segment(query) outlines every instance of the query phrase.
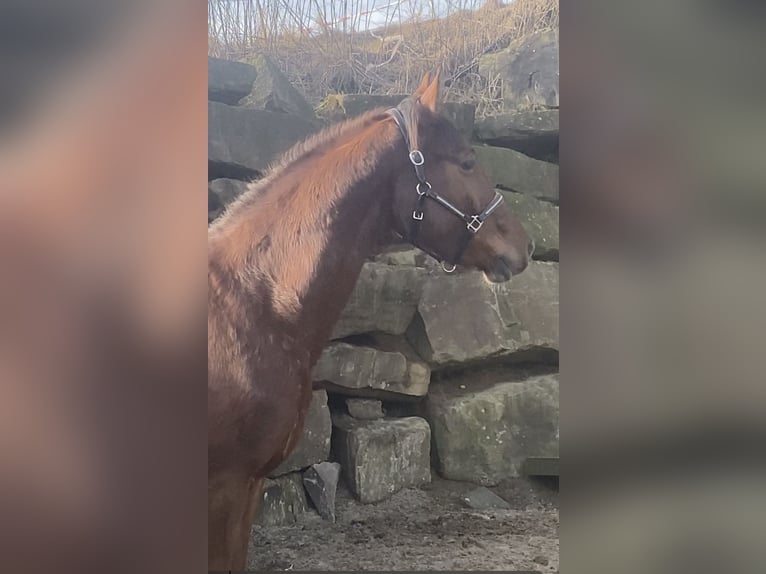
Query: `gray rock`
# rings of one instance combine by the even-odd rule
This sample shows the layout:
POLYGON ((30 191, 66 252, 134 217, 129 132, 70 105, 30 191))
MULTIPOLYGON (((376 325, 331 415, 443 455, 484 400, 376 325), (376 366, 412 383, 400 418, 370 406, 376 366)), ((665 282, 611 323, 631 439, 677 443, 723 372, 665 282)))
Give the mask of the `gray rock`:
POLYGON ((208 192, 208 222, 211 222, 219 216, 223 212, 224 208, 217 195, 216 196, 209 187, 208 192))
MULTIPOLYGON (((313 371, 314 380, 318 382, 332 383, 332 391, 359 396, 370 396, 370 393, 356 391, 384 391, 386 395, 393 393, 420 397, 427 393, 430 380, 430 369, 427 364, 417 360, 410 360, 401 352, 389 352, 367 347, 361 347, 343 343, 333 343, 325 349, 313 371)), ((380 392, 375 395, 384 396, 380 392)))
POLYGON ((243 181, 226 178, 218 178, 208 183, 209 192, 215 195, 220 206, 226 206, 236 199, 247 189, 248 183, 243 181))
POLYGON ((252 86, 252 91, 239 102, 240 106, 296 115, 312 121, 316 118, 312 107, 305 98, 289 81, 276 64, 268 57, 264 55, 258 55, 254 62, 258 74, 252 86))
POLYGON ((497 359, 523 361, 532 360, 545 362, 557 359, 558 341, 558 268, 556 264, 532 261, 526 271, 505 284, 489 285, 480 272, 470 272, 455 276, 435 276, 426 281, 416 317, 407 332, 408 338, 419 355, 435 369, 458 364, 497 359))
POLYGON ((509 148, 534 158, 546 161, 558 162, 559 133, 559 110, 540 110, 500 114, 483 118, 475 123, 475 137, 482 142, 493 146, 509 148))
POLYGON ((359 500, 364 503, 381 501, 403 488, 417 486, 430 482, 430 428, 424 419, 416 417, 370 421, 359 421, 343 414, 334 418, 333 448, 334 456, 339 460, 346 483, 359 500))
POLYGON ((508 328, 508 332, 514 348, 514 355, 521 361, 550 362, 549 358, 558 359, 559 341, 559 268, 557 263, 532 261, 525 272, 515 277, 511 281, 497 285, 496 293, 500 315, 508 328))
POLYGON ((533 456, 526 459, 523 470, 526 475, 533 476, 560 476, 560 461, 558 456, 533 456))
POLYGON ((398 246, 397 248, 382 252, 374 257, 373 261, 389 265, 400 265, 430 269, 441 269, 440 263, 421 250, 407 245, 409 246, 398 246))
MULTIPOLYGON (((408 95, 338 94, 331 94, 320 103, 317 109, 317 114, 324 119, 331 122, 340 121, 358 116, 373 109, 395 107, 408 95)), ((452 122, 459 131, 468 139, 472 139, 475 116, 475 106, 468 103, 446 102, 442 104, 440 113, 452 122)))
POLYGON ((435 387, 429 394, 426 403, 427 416, 432 428, 439 472, 444 478, 476 483, 488 486, 496 484, 504 478, 522 476, 525 458, 532 456, 558 456, 559 426, 559 387, 557 375, 542 375, 518 382, 501 382, 482 389, 462 389, 458 386, 446 384, 435 387))
POLYGON ((303 485, 310 498, 321 517, 334 523, 336 521, 335 510, 335 501, 337 486, 341 468, 339 463, 331 462, 323 462, 318 464, 315 464, 306 470, 303 476, 303 485))
POLYGON ((208 102, 208 161, 213 164, 221 164, 232 169, 245 170, 249 173, 263 173, 271 163, 280 157, 286 150, 316 131, 315 125, 307 120, 296 116, 261 110, 236 107, 214 102, 208 102))
POLYGON ((453 276, 434 276, 426 282, 418 309, 418 314, 407 332, 407 337, 419 355, 435 368, 451 364, 468 362, 485 359, 509 350, 506 343, 506 326, 500 314, 495 293, 479 271, 453 276))
POLYGON ((469 142, 472 139, 475 119, 475 112, 476 108, 473 104, 453 102, 443 102, 440 108, 440 113, 452 122, 452 123, 469 142))
POLYGON ((481 486, 468 493, 464 496, 463 500, 468 507, 477 510, 504 509, 511 509, 510 505, 503 499, 486 487, 481 486))
POLYGON ((503 82, 504 109, 525 108, 536 106, 559 107, 559 37, 558 30, 549 30, 528 35, 514 41, 505 49, 499 52, 482 56, 479 60, 479 73, 486 77, 499 77, 503 82))
POLYGON ((329 408, 327 404, 327 394, 324 389, 313 391, 312 401, 306 416, 303 433, 294 450, 282 464, 270 474, 270 477, 276 477, 306 468, 311 465, 328 459, 331 445, 332 423, 329 408))
POLYGON ((535 241, 535 249, 532 257, 539 260, 558 261, 559 255, 559 207, 548 202, 538 200, 531 196, 526 194, 498 190, 504 197, 506 203, 514 214, 519 218, 528 234, 535 241))
POLYGON ((308 511, 307 501, 300 472, 294 473, 275 479, 266 479, 264 486, 263 498, 256 519, 256 523, 263 526, 281 526, 293 524, 299 520, 303 514, 308 511))
POLYGON ((353 398, 346 398, 346 405, 349 413, 353 418, 361 420, 374 420, 383 418, 382 402, 380 400, 353 398))
POLYGON ((208 56, 208 100, 231 105, 235 104, 250 92, 257 75, 256 69, 252 66, 244 63, 221 59, 208 56))
POLYGON ((316 108, 317 115, 327 121, 332 122, 337 122, 356 117, 374 109, 395 107, 408 96, 404 95, 339 94, 329 94, 316 108))
POLYGON ((477 155, 477 159, 491 181, 498 187, 508 190, 527 194, 539 199, 559 203, 559 170, 558 165, 534 159, 511 149, 489 146, 474 146, 477 155))
POLYGON ((368 262, 363 267, 354 289, 333 331, 331 339, 340 339, 351 335, 378 332, 400 335, 405 332, 415 313, 424 280, 427 274, 425 269, 368 262))

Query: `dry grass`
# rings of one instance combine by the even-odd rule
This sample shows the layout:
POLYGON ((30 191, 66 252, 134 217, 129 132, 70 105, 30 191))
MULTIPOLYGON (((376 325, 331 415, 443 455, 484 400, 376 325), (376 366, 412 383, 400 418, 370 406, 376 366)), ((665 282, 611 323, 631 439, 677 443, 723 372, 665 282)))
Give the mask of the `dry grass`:
POLYGON ((425 72, 442 65, 447 100, 475 102, 478 116, 490 114, 501 106, 501 87, 498 79, 481 77, 478 73, 478 59, 483 54, 501 49, 514 39, 529 33, 558 27, 559 0, 514 0, 506 6, 498 0, 209 0, 209 51, 211 55, 248 62, 258 51, 269 54, 297 87, 316 105, 327 93, 403 94, 412 92, 425 72))

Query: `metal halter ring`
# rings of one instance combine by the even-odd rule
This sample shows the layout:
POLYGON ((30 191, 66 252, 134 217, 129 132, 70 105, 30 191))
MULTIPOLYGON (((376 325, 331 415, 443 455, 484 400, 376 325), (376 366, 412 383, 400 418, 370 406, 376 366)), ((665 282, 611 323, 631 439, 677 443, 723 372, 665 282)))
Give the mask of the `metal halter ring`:
POLYGON ((442 266, 443 270, 447 273, 452 273, 454 272, 456 268, 456 264, 447 264, 446 262, 442 262, 442 266))
POLYGON ((419 196, 422 196, 426 194, 430 191, 432 187, 430 183, 426 181, 426 182, 418 182, 416 188, 416 190, 419 196), (423 191, 421 191, 421 186, 423 183, 427 186, 427 190, 423 191))
POLYGON ((422 152, 419 150, 412 150, 409 154, 409 158, 412 164, 416 166, 420 166, 424 164, 424 158, 422 152))
POLYGON ((471 220, 467 224, 467 229, 473 233, 477 233, 482 226, 484 222, 478 216, 474 215, 471 220))

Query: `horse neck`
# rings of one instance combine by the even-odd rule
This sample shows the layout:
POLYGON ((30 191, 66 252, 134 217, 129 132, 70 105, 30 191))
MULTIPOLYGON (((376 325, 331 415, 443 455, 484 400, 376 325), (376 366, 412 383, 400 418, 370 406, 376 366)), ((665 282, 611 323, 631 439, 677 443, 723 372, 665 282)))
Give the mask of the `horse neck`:
POLYGON ((299 324, 312 327, 308 335, 321 346, 313 350, 318 353, 331 334, 332 329, 347 302, 357 280, 364 262, 390 240, 391 218, 385 206, 390 204, 393 186, 389 177, 371 177, 352 187, 347 196, 338 205, 327 231, 325 248, 317 260, 310 286, 304 293, 299 324))
POLYGON ((406 153, 396 154, 392 142, 399 135, 392 123, 379 123, 362 127, 336 142, 334 148, 307 158, 288 168, 260 192, 261 198, 250 203, 243 202, 224 226, 211 237, 211 256, 220 251, 247 293, 262 305, 267 301, 274 313, 294 327, 294 333, 310 348, 313 360, 317 358, 352 291, 364 261, 390 240, 394 178, 396 170, 406 169, 406 153))

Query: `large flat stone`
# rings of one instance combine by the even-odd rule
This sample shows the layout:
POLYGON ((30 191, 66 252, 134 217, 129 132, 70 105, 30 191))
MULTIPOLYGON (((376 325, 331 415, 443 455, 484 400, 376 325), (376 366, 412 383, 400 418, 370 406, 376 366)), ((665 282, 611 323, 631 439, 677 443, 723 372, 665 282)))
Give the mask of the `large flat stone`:
POLYGON ((491 146, 474 146, 477 155, 477 159, 489 178, 495 186, 508 190, 527 194, 539 199, 559 203, 559 169, 557 165, 535 159, 510 149, 491 146))
MULTIPOLYGON (((395 107, 408 96, 404 95, 341 94, 331 94, 321 102, 317 109, 317 114, 325 120, 333 122, 356 117, 374 109, 395 107)), ((445 117, 468 139, 472 139, 475 117, 475 106, 471 104, 454 102, 446 102, 441 105, 440 113, 445 117)))
POLYGON ((557 263, 532 261, 525 272, 515 277, 511 281, 498 285, 496 292, 499 312, 504 322, 508 327, 510 336, 516 349, 514 353, 520 360, 547 362, 552 358, 557 361, 559 346, 559 268, 557 263))
POLYGON ((495 293, 478 271, 454 276, 434 276, 425 283, 417 314, 406 334, 419 356, 436 368, 452 364, 484 360, 509 350, 506 344, 506 326, 500 314, 495 293))
POLYGON ((472 140, 475 118, 475 112, 476 108, 473 104, 453 102, 443 102, 440 108, 440 113, 449 120, 468 141, 472 140))
POLYGON ((441 264, 423 251, 408 244, 399 244, 382 252, 374 257, 373 261, 390 265, 401 265, 424 268, 431 270, 441 270, 441 264))
POLYGON ((272 162, 292 146, 316 131, 316 126, 311 122, 301 117, 257 109, 237 107, 215 102, 208 102, 208 160, 213 166, 212 171, 220 170, 219 165, 249 173, 262 174, 272 162))
POLYGON ((503 284, 489 285, 480 272, 470 272, 455 276, 435 276, 426 281, 418 308, 418 313, 407 332, 408 338, 419 355, 435 369, 490 360, 519 361, 537 360, 546 362, 557 358, 558 344, 558 268, 556 264, 532 261, 526 271, 503 284))
POLYGON ((252 85, 252 91, 239 102, 240 106, 296 115, 312 121, 316 118, 312 107, 305 98, 289 81, 279 68, 276 63, 267 56, 260 54, 255 59, 253 63, 257 71, 257 77, 252 85))
POLYGON ((363 267, 358 280, 346 306, 333 330, 332 339, 339 339, 352 335, 376 332, 400 335, 405 332, 415 313, 422 288, 427 272, 421 268, 383 264, 369 261, 363 267))
POLYGON ((313 371, 314 381, 330 383, 334 392, 356 396, 385 396, 389 398, 391 393, 419 397, 427 394, 430 377, 430 369, 427 364, 397 351, 390 352, 368 347, 356 346, 344 343, 333 343, 325 349, 313 371))
POLYGON ((501 382, 476 390, 448 384, 434 386, 426 401, 427 416, 431 425, 440 475, 448 479, 466 481, 487 486, 496 484, 505 478, 522 476, 526 458, 532 456, 558 456, 559 430, 559 390, 558 375, 542 375, 518 382, 501 382))
POLYGON ((253 84, 257 77, 256 69, 251 65, 239 62, 210 57, 208 57, 208 100, 233 105, 250 92, 253 84))
POLYGON ((534 158, 546 161, 558 162, 559 135, 559 110, 540 110, 505 113, 487 117, 476 121, 474 131, 476 139, 493 146, 509 148, 534 158))
POLYGON ((369 421, 360 421, 344 415, 334 418, 333 449, 334 455, 340 463, 345 481, 351 490, 362 503, 380 502, 403 488, 418 486, 430 482, 430 449, 431 435, 428 423, 423 418, 415 417, 369 421))
POLYGON ((303 484, 303 479, 301 473, 293 473, 274 479, 265 479, 262 501, 256 517, 256 523, 263 526, 282 526, 296 523, 308 510, 307 499, 303 484))
POLYGON ((514 214, 519 218, 528 234, 535 241, 535 249, 532 257, 539 260, 558 261, 559 255, 559 207, 549 202, 541 201, 527 194, 498 190, 504 197, 506 203, 514 214))
POLYGON ((503 96, 504 108, 508 110, 538 106, 559 107, 559 30, 548 30, 527 35, 515 40, 505 49, 499 52, 485 55, 479 59, 479 73, 487 78, 498 77, 503 81, 503 96))
POLYGON ((380 400, 356 398, 347 398, 345 402, 349 415, 356 419, 363 420, 371 420, 382 419, 384 416, 382 407, 382 403, 380 400))
POLYGON ((312 401, 307 413, 302 436, 290 456, 276 469, 270 474, 271 478, 276 477, 304 469, 314 464, 327 460, 330 452, 332 428, 332 423, 325 390, 321 389, 313 391, 312 401))

